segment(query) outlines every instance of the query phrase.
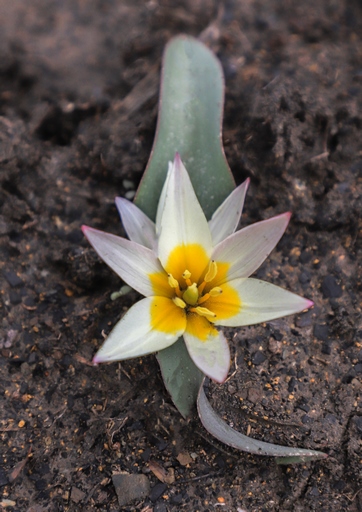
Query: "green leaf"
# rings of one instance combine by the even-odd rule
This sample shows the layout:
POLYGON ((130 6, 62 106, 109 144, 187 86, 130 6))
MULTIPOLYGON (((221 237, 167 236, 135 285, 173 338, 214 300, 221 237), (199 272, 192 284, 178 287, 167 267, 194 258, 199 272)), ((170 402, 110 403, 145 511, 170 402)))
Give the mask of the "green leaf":
POLYGON ((157 355, 157 359, 159 363, 166 388, 169 390, 173 401, 182 416, 186 417, 190 415, 194 406, 201 385, 204 379, 204 375, 194 364, 188 354, 184 341, 181 337, 178 341, 167 349, 160 351, 157 355))
POLYGON ((253 439, 238 432, 229 426, 225 421, 220 418, 212 407, 207 399, 202 385, 201 385, 197 401, 197 406, 200 419, 205 429, 216 438, 225 444, 239 450, 259 455, 278 457, 277 462, 280 464, 288 464, 326 458, 328 454, 313 450, 286 447, 253 439))
MULTIPOLYGON (((135 202, 151 219, 155 219, 159 197, 167 174, 168 162, 173 160, 176 152, 179 152, 192 181, 196 193, 206 216, 210 218, 213 213, 234 188, 234 181, 224 155, 221 137, 221 130, 224 96, 224 83, 222 70, 219 62, 211 51, 196 39, 186 36, 180 36, 171 40, 167 46, 164 54, 158 119, 156 135, 150 159, 136 195, 135 202)), ((183 416, 188 416, 195 405, 203 375, 190 358, 186 349, 184 342, 181 338, 176 344, 160 352, 157 357, 166 387, 176 407, 183 416)))
POLYGON ((173 161, 176 152, 178 151, 189 174, 198 198, 207 218, 210 218, 212 214, 234 188, 234 181, 224 155, 221 138, 221 130, 224 96, 224 83, 222 70, 219 62, 211 51, 196 39, 186 36, 180 36, 171 40, 165 50, 163 65, 158 120, 155 140, 148 164, 136 196, 135 202, 150 218, 154 219, 160 194, 166 175, 169 161, 173 161))

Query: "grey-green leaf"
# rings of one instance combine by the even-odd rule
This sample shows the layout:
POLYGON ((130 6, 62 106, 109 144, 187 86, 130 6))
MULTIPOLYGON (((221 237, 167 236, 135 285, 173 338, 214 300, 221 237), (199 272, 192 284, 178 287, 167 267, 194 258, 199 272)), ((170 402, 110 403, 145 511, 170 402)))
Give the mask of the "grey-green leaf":
POLYGON ((166 388, 169 392, 174 403, 181 415, 185 417, 189 416, 196 402, 199 390, 204 378, 204 374, 196 367, 188 354, 184 341, 181 337, 178 341, 167 349, 160 351, 157 355, 157 359, 160 365, 161 371, 166 388))
POLYGON ((197 403, 199 416, 204 428, 216 438, 227 445, 240 450, 259 455, 274 456, 279 457, 278 463, 282 463, 283 458, 289 458, 283 463, 291 464, 289 463, 303 462, 311 460, 326 458, 327 455, 318 451, 281 446, 261 441, 255 440, 238 432, 229 426, 225 421, 220 418, 212 407, 207 399, 202 385, 200 388, 197 403))
POLYGON ((165 50, 163 63, 159 109, 156 134, 151 156, 136 196, 135 202, 150 218, 154 219, 160 194, 166 175, 169 161, 173 160, 176 152, 179 152, 192 181, 195 190, 206 216, 210 218, 212 214, 234 188, 234 181, 223 152, 221 135, 224 95, 224 82, 221 66, 215 55, 203 44, 190 36, 178 36, 170 41, 165 50))

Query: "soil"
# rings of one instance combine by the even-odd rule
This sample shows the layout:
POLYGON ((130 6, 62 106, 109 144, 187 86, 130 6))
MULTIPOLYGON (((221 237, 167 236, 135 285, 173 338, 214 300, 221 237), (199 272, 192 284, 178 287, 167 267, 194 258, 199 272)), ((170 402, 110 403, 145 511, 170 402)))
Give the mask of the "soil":
POLYGON ((0 334, 1 424, 0 508, 7 511, 213 511, 361 511, 362 358, 361 291, 362 97, 362 6, 358 0, 257 1, 167 0, 74 0, 52 1, 0 0, 0 172, 1 330, 0 334), (304 314, 253 327, 227 331, 234 359, 229 378, 224 385, 209 384, 208 397, 221 416, 243 433, 279 444, 317 449, 330 454, 326 460, 291 466, 278 466, 274 459, 237 452, 214 441, 194 418, 184 421, 165 392, 155 356, 93 368, 90 361, 103 338, 126 309, 139 298, 135 292, 112 302, 109 296, 123 284, 97 257, 79 231, 82 223, 124 236, 113 201, 116 195, 132 197, 148 160, 156 126, 159 68, 165 43, 181 32, 200 37, 215 51, 222 63, 227 81, 223 138, 226 154, 237 183, 251 177, 242 226, 289 210, 294 212, 288 231, 256 276, 313 299, 315 308, 304 314), (151 489, 146 497, 120 507, 112 475, 121 472, 146 475, 151 489))

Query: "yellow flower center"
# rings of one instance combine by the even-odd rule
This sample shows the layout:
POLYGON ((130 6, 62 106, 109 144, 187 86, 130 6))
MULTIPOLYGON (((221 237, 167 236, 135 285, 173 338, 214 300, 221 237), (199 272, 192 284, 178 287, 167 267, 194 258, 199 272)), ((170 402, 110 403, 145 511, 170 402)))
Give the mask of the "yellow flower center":
POLYGON ((237 315, 241 308, 241 301, 238 293, 227 281, 227 272, 230 265, 225 262, 210 261, 202 246, 198 244, 189 244, 176 247, 171 253, 165 266, 165 271, 149 275, 155 293, 154 306, 151 313, 151 321, 152 327, 163 332, 172 333, 184 322, 185 315, 187 319, 187 330, 194 333, 201 339, 206 340, 214 322, 237 315), (166 298, 173 307, 165 306, 167 302, 161 301, 164 307, 160 306, 160 297, 166 298))
POLYGON ((192 275, 190 271, 186 269, 182 274, 182 278, 181 282, 174 278, 172 274, 168 274, 168 283, 174 292, 174 297, 172 299, 175 305, 189 312, 205 317, 211 321, 216 319, 216 314, 206 307, 200 305, 204 303, 211 297, 215 297, 221 294, 223 290, 219 287, 211 288, 208 292, 204 293, 205 288, 217 275, 217 266, 216 262, 212 261, 209 264, 207 271, 202 281, 199 285, 194 281, 192 281, 192 275))

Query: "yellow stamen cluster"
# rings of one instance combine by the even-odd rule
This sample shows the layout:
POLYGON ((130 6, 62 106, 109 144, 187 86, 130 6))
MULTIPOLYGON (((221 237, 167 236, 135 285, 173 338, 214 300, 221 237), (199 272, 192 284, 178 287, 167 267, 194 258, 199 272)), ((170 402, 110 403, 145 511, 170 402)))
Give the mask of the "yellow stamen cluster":
POLYGON ((172 276, 172 274, 168 274, 168 284, 174 291, 176 296, 172 299, 175 305, 183 309, 186 309, 187 312, 195 313, 212 321, 216 319, 216 314, 207 308, 202 306, 210 297, 216 297, 222 293, 222 289, 218 287, 211 288, 207 293, 203 293, 206 285, 214 280, 217 274, 217 265, 215 261, 211 261, 203 280, 199 285, 191 280, 191 273, 187 269, 183 272, 182 277, 185 282, 185 286, 180 285, 177 279, 172 276))

